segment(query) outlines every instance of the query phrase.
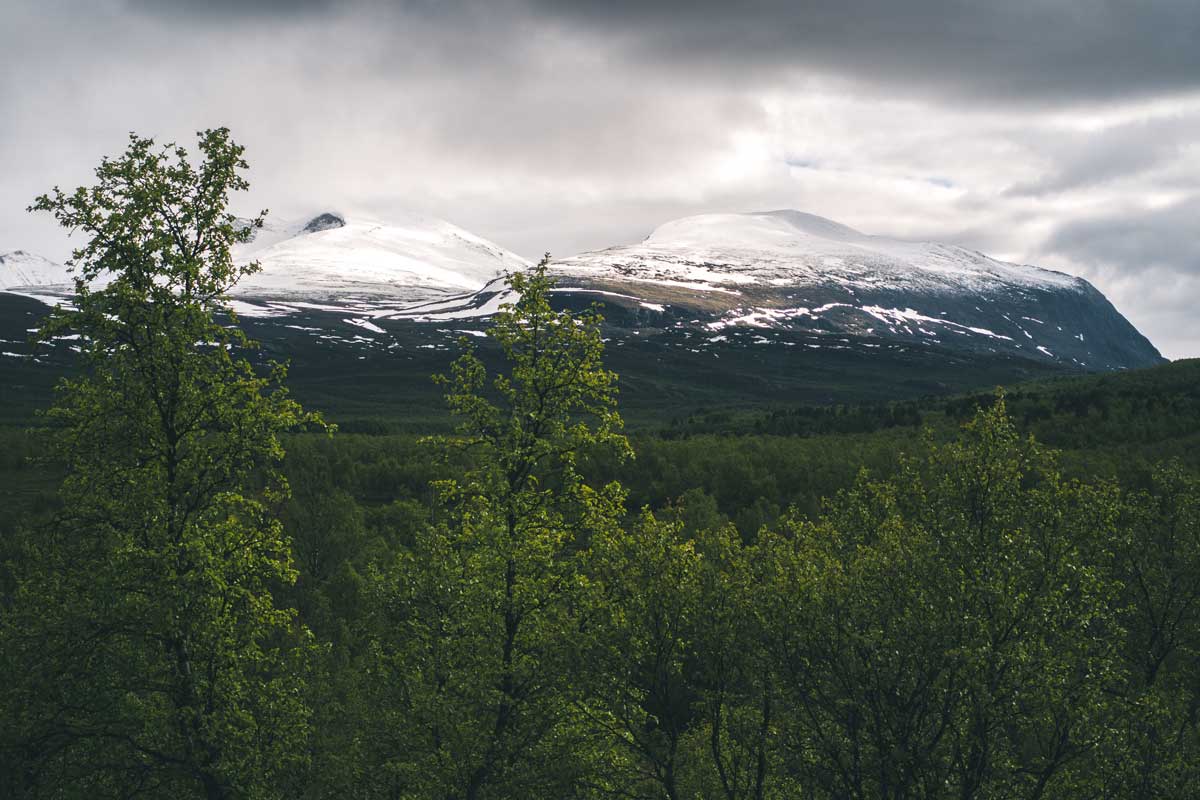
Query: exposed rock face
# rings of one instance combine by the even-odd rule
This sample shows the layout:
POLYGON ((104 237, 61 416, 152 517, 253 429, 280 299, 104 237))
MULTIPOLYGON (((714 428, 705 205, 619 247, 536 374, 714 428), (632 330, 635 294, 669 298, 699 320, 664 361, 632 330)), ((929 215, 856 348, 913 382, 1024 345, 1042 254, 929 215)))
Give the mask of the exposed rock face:
POLYGON ((327 212, 319 215, 311 220, 303 227, 302 232, 307 233, 313 233, 343 227, 346 225, 345 220, 341 217, 332 213, 327 212))

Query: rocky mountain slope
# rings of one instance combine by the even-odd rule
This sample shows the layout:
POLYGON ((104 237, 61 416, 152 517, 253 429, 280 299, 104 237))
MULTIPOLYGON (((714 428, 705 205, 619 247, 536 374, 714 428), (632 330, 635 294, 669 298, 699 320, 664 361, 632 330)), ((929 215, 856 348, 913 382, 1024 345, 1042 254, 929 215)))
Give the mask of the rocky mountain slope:
POLYGON ((641 243, 586 253, 556 262, 554 272, 561 291, 580 296, 593 295, 635 316, 643 327, 707 330, 717 340, 737 328, 808 334, 810 347, 838 347, 848 339, 941 347, 966 352, 1001 353, 1091 370, 1137 367, 1162 362, 1160 354, 1090 283, 1076 277, 1031 266, 1009 264, 960 247, 866 235, 827 219, 791 210, 746 214, 715 214, 685 218, 662 225, 641 243))

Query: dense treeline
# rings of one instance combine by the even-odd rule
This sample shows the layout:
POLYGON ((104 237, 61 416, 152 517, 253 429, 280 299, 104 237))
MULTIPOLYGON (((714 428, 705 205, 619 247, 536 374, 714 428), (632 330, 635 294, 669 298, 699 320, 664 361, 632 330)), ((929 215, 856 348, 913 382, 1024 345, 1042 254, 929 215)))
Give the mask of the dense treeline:
POLYGON ((495 374, 468 349, 443 382, 456 433, 433 438, 337 435, 287 397, 284 370, 255 371, 241 355, 253 345, 216 321, 222 296, 240 275, 227 250, 249 231, 225 211, 226 193, 243 188, 241 151, 222 130, 201 135, 202 165, 136 137, 124 157, 101 165, 96 188, 41 198, 37 205, 93 237, 75 257, 85 278, 107 268, 117 279, 52 316, 46 335, 79 334, 88 373, 63 385, 42 436, 8 435, 0 587, 0 795, 15 797, 794 798, 1191 797, 1200 778, 1200 484, 1193 460, 1152 460, 1195 434, 1196 384, 1145 398, 1122 382, 1082 396, 1065 383, 925 407, 794 412, 753 435, 733 435, 712 417, 700 429, 626 439, 616 407, 615 376, 604 368, 598 315, 552 310, 542 270, 510 279, 522 300, 497 314, 490 334, 506 357, 495 374), (1072 451, 1060 453, 1024 431, 1066 417, 1087 421, 1042 431, 1072 451), (1154 445, 1135 459, 1096 447, 1113 440, 1154 445), (1174 412, 1131 428, 1140 413, 1170 407, 1174 412))

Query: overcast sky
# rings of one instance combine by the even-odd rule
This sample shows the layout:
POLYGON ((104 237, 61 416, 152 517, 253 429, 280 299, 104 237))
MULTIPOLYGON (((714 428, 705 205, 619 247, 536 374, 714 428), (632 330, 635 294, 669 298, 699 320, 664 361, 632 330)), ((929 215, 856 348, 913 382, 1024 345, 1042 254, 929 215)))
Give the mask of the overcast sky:
POLYGON ((578 0, 413 0, 409 2, 293 0, 0 0, 0 252, 22 247, 61 260, 70 248, 61 232, 23 210, 42 190, 83 184, 102 155, 121 152, 128 131, 189 143, 197 129, 226 125, 247 148, 252 189, 245 205, 289 217, 327 209, 383 215, 402 208, 440 216, 531 258, 548 249, 558 255, 639 240, 663 221, 694 213, 795 208, 833 218, 867 232, 954 242, 1005 259, 1064 269, 1094 282, 1169 358, 1200 356, 1200 0, 749 0, 578 0))

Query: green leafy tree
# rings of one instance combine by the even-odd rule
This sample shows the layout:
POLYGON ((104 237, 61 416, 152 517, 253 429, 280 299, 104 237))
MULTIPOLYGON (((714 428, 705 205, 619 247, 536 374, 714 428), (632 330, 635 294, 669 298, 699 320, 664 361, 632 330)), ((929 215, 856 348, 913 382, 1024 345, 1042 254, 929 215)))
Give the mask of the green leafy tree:
POLYGON ((646 509, 632 527, 613 529, 594 538, 587 559, 594 614, 584 658, 591 668, 587 676, 592 726, 602 738, 607 756, 594 784, 600 796, 655 798, 709 797, 730 800, 768 797, 773 776, 771 727, 774 703, 759 611, 761 581, 772 560, 763 549, 743 544, 739 532, 729 523, 703 528, 689 538, 685 521, 695 517, 684 508, 674 513, 683 519, 657 518, 646 509))
POLYGON ((286 794, 287 779, 304 766, 309 712, 303 675, 311 638, 290 611, 276 606, 272 591, 295 580, 288 540, 275 515, 289 491, 277 467, 283 455, 279 433, 320 419, 304 412, 283 390, 284 369, 274 364, 263 374, 246 359, 252 345, 238 328, 220 322, 229 289, 258 266, 235 264, 230 249, 262 226, 263 216, 240 222, 226 209, 230 193, 246 189, 244 151, 221 128, 198 134, 199 164, 182 148, 133 135, 123 156, 101 161, 93 186, 43 195, 33 205, 88 239, 72 256, 77 288, 71 307, 56 308, 40 335, 77 337, 85 374, 62 382, 49 415, 51 452, 67 469, 60 492, 63 510, 27 553, 13 610, 3 624, 5 744, 12 749, 9 795, 38 794, 59 797, 271 797, 286 794))
POLYGON ((508 286, 520 299, 501 308, 487 334, 503 354, 508 371, 492 376, 474 350, 461 355, 444 381, 449 406, 460 422, 457 436, 440 441, 440 446, 469 460, 463 477, 440 482, 438 518, 379 580, 379 653, 386 694, 372 704, 381 711, 373 730, 383 752, 383 791, 425 797, 567 796, 579 785, 589 749, 573 692, 573 638, 578 630, 579 552, 593 534, 612 527, 623 513, 624 493, 617 484, 595 487, 587 481, 580 463, 586 454, 598 448, 629 452, 615 404, 615 375, 603 368, 599 314, 594 309, 578 314, 554 310, 550 304, 545 260, 534 270, 509 276, 508 286))
POLYGON ((927 459, 909 463, 896 481, 861 483, 837 498, 823 521, 793 523, 795 554, 773 590, 780 596, 771 640, 779 684, 789 711, 785 734, 788 770, 818 797, 1077 797, 1096 793, 1097 772, 1088 758, 1105 750, 1113 711, 1108 691, 1121 676, 1115 648, 1121 629, 1111 610, 1117 587, 1090 558, 1099 544, 1115 536, 1117 499, 1111 488, 1085 486, 1060 479, 1052 455, 1015 432, 1001 401, 975 418, 958 442, 932 447, 927 459))
POLYGON ((1181 798, 1193 795, 1200 780, 1200 481, 1176 462, 1156 467, 1149 490, 1131 493, 1125 497, 1119 535, 1111 543, 1113 574, 1123 588, 1118 607, 1128 635, 1122 652, 1126 668, 1124 681, 1115 688, 1122 699, 1118 748, 1106 754, 1106 771, 1114 776, 1108 788, 1111 796, 1181 798))
POLYGON ((774 734, 778 702, 765 637, 769 634, 767 610, 780 600, 765 594, 777 569, 777 549, 786 544, 765 528, 753 544, 745 544, 736 526, 727 525, 701 530, 694 543, 702 559, 698 582, 701 613, 696 619, 694 638, 696 680, 700 697, 697 748, 702 754, 704 796, 735 800, 757 800, 796 793, 785 790, 778 769, 778 745, 774 734))
POLYGON ((591 633, 582 656, 594 667, 587 679, 591 725, 599 734, 606 756, 596 784, 602 796, 676 799, 690 795, 695 785, 697 764, 687 739, 697 722, 697 695, 694 633, 705 610, 701 606, 701 556, 683 534, 681 523, 656 519, 647 509, 630 529, 615 527, 594 537, 588 557, 592 615, 591 633))

